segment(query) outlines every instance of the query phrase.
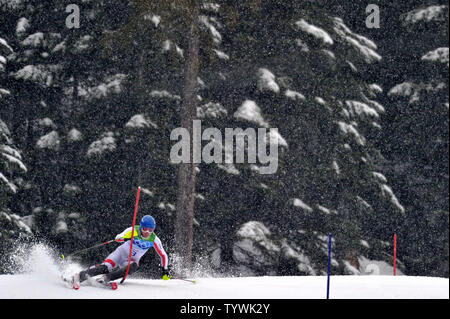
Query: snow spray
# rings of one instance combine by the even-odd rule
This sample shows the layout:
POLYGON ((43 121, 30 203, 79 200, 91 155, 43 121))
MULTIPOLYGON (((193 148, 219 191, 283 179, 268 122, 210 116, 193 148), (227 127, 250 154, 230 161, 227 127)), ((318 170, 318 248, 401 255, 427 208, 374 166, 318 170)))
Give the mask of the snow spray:
POLYGON ((183 274, 187 277, 192 278, 213 278, 230 277, 234 277, 234 275, 230 273, 216 273, 211 265, 210 257, 206 254, 199 253, 195 258, 195 259, 192 263, 191 269, 183 268, 182 258, 175 252, 170 255, 170 261, 171 267, 175 274, 183 274))
POLYGON ((13 274, 27 274, 37 278, 38 279, 53 282, 60 282, 61 278, 61 275, 74 273, 83 270, 81 266, 75 263, 61 263, 61 260, 57 251, 47 244, 40 242, 29 242, 27 243, 16 243, 15 248, 7 258, 8 262, 8 270, 13 274))

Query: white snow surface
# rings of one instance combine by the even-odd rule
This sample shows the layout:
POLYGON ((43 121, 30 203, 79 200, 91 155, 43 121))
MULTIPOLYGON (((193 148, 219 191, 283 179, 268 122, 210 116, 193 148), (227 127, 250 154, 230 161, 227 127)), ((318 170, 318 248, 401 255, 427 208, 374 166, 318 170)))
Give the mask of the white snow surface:
MULTIPOLYGON (((6 275, 0 275, 0 299, 105 299, 109 298, 128 299, 140 298, 159 299, 324 299, 326 295, 327 276, 313 276, 295 277, 291 276, 273 277, 196 278, 196 284, 179 280, 171 280, 167 281, 129 278, 114 291, 106 288, 91 286, 83 284, 77 291, 67 287, 59 278, 57 273, 42 275, 31 273, 32 274, 6 275)), ((444 278, 396 276, 330 276, 330 299, 449 299, 449 280, 444 278)))
MULTIPOLYGON (((208 277, 196 277, 196 284, 180 280, 172 279, 168 281, 140 278, 135 277, 138 273, 132 275, 114 291, 108 288, 98 287, 83 283, 79 290, 74 290, 66 285, 61 279, 61 266, 59 262, 55 261, 54 252, 43 245, 37 245, 30 251, 19 253, 12 258, 11 262, 19 273, 8 275, 0 275, 0 299, 7 299, 140 299, 144 298, 153 299, 307 299, 326 299, 327 276, 297 276, 231 277, 221 278, 212 276, 208 277)), ((449 278, 395 276, 330 276, 330 299, 449 299, 449 278)), ((79 265, 67 263, 65 269, 68 273, 81 270, 79 265)))

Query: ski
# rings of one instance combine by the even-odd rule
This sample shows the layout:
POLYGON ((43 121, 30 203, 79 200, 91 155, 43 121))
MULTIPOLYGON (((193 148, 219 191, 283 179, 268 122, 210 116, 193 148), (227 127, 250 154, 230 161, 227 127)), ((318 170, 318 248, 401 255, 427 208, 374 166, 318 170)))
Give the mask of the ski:
MULTIPOLYGON (((107 282, 102 278, 95 279, 91 278, 88 278, 87 281, 88 282, 90 286, 98 287, 102 287, 109 288, 113 290, 117 290, 118 286, 116 282, 107 282)), ((78 274, 76 274, 71 278, 67 278, 63 276, 61 277, 64 282, 68 284, 68 286, 69 286, 75 290, 79 290, 81 286, 79 281, 78 274)))
POLYGON ((109 288, 113 290, 116 290, 118 287, 117 283, 113 281, 106 281, 103 277, 101 278, 95 279, 95 282, 91 282, 93 283, 93 286, 99 285, 100 286, 109 288))
POLYGON ((80 286, 79 280, 78 280, 76 275, 70 278, 67 278, 63 276, 61 276, 62 280, 66 283, 67 283, 69 287, 74 289, 77 290, 81 287, 80 286))
POLYGON ((116 290, 118 287, 117 283, 115 282, 105 282, 101 280, 96 280, 97 283, 104 287, 111 288, 112 290, 116 290))
POLYGON ((76 282, 74 282, 72 287, 74 288, 72 289, 78 290, 80 287, 80 283, 76 282))
POLYGON ((78 290, 80 287, 80 277, 78 273, 74 275, 73 279, 73 283, 72 285, 73 289, 78 290))

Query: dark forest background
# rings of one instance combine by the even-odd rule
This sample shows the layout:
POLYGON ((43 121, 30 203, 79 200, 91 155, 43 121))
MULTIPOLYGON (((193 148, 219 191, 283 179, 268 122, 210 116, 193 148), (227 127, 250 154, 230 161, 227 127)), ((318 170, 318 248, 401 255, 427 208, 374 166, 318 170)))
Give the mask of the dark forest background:
MULTIPOLYGON (((197 21, 200 34, 197 116, 204 128, 278 128, 279 135, 266 138, 280 142, 278 173, 270 175, 259 174, 262 164, 199 164, 196 170, 193 259, 205 273, 228 275, 321 275, 326 273, 328 233, 334 234, 332 272, 338 274, 364 274, 370 261, 392 265, 393 234, 397 233, 399 266, 403 274, 448 277, 449 209, 448 128, 449 112, 448 3, 444 1, 380 1, 202 0, 197 21), (367 5, 376 3, 380 10, 380 28, 366 27, 367 5)), ((150 213, 157 221, 156 231, 169 254, 173 255, 177 192, 177 165, 170 163, 170 132, 180 124, 187 31, 183 22, 183 11, 159 1, 0 0, 0 273, 12 273, 8 260, 17 245, 45 242, 60 252, 69 253, 113 238, 131 224, 137 187, 142 186, 138 218, 150 213), (80 29, 66 27, 67 5, 76 3, 80 9, 80 29)), ((80 254, 79 261, 86 265, 100 261, 112 250, 111 246, 80 254)), ((139 273, 146 276, 159 276, 157 254, 148 253, 139 273)), ((223 149, 223 156, 233 156, 233 150, 223 149)))

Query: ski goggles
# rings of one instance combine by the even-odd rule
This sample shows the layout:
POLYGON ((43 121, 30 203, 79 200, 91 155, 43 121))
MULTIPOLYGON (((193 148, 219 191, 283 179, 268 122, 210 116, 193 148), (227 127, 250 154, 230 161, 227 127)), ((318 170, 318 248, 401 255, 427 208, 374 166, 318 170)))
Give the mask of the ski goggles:
POLYGON ((147 234, 151 234, 153 231, 153 229, 148 227, 143 227, 142 229, 141 227, 141 232, 147 234))

